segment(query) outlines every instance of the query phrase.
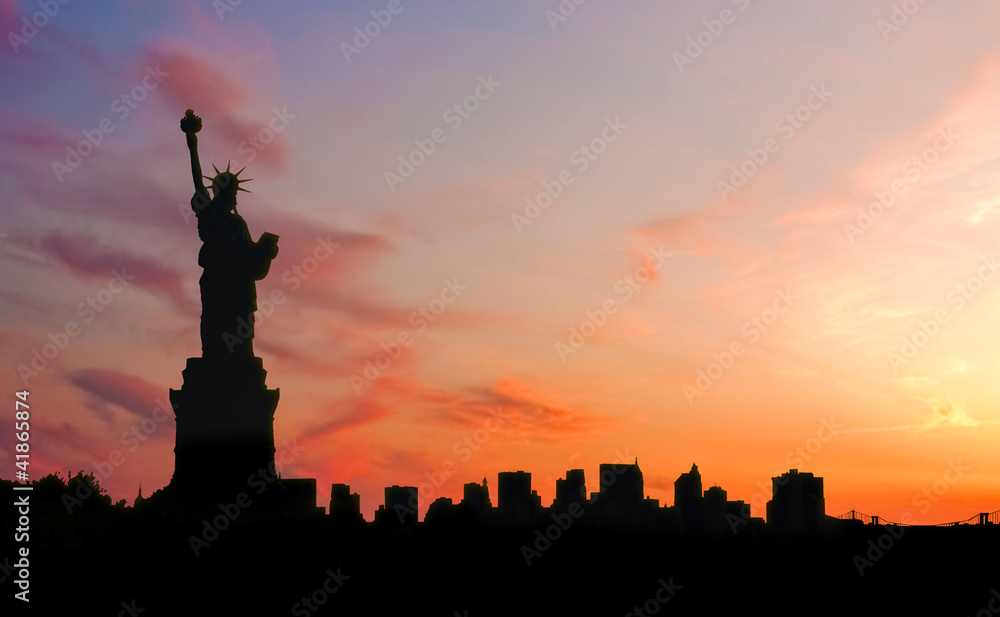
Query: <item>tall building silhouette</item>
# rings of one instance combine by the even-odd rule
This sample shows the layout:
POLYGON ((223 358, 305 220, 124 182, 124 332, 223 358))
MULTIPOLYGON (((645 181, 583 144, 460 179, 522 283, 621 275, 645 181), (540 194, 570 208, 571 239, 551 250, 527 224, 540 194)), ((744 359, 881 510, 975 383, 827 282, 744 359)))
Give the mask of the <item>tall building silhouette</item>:
POLYGON ((644 496, 643 477, 636 458, 635 464, 618 464, 606 463, 600 465, 600 489, 601 499, 617 503, 628 504, 638 503, 644 496))
POLYGON ((464 484, 463 491, 463 498, 462 503, 477 511, 484 511, 492 507, 492 505, 487 484, 487 479, 484 477, 481 485, 474 482, 464 484))
POLYGON ((375 521, 379 526, 387 527, 406 526, 413 526, 417 524, 418 510, 418 487, 393 485, 384 489, 385 498, 384 503, 376 512, 375 521))
POLYGON ((454 504, 452 499, 447 497, 439 497, 430 504, 426 513, 424 521, 427 525, 436 526, 451 527, 454 523, 456 519, 456 513, 454 504))
POLYGON ((528 524, 541 507, 540 500, 536 492, 531 490, 531 473, 520 471, 500 472, 498 476, 498 505, 502 521, 506 525, 523 526, 528 524))
POLYGON ((521 505, 529 507, 531 500, 531 474, 523 471, 513 471, 509 472, 499 472, 498 477, 498 508, 505 509, 521 505))
POLYGON ((726 529, 727 492, 719 486, 713 486, 704 491, 702 502, 702 530, 709 535, 716 536, 724 535, 726 529))
POLYGON ((357 493, 350 493, 350 485, 342 484, 333 484, 331 487, 331 496, 329 510, 330 517, 336 523, 357 525, 363 522, 360 507, 360 495, 357 493))
POLYGON ((581 505, 586 504, 585 473, 583 469, 571 469, 566 472, 566 478, 561 478, 556 480, 556 496, 553 505, 556 509, 564 510, 574 503, 581 505))
POLYGON ((805 533, 814 534, 822 530, 825 517, 825 502, 823 494, 823 479, 810 473, 801 473, 796 469, 792 469, 787 473, 772 478, 773 497, 767 504, 767 525, 780 533, 805 533))
POLYGON ((463 491, 463 498, 461 502, 462 507, 469 511, 472 515, 473 520, 482 525, 491 522, 493 513, 493 509, 486 478, 484 477, 481 485, 474 482, 464 484, 463 491))
POLYGON ((702 480, 696 464, 693 463, 690 472, 682 473, 674 483, 675 494, 674 499, 674 505, 680 512, 681 522, 685 532, 697 532, 701 530, 703 493, 702 492, 702 480))
POLYGON ((602 519, 608 523, 634 528, 638 526, 640 522, 639 515, 641 503, 644 497, 643 477, 636 458, 635 464, 604 463, 600 465, 600 491, 596 503, 602 519))

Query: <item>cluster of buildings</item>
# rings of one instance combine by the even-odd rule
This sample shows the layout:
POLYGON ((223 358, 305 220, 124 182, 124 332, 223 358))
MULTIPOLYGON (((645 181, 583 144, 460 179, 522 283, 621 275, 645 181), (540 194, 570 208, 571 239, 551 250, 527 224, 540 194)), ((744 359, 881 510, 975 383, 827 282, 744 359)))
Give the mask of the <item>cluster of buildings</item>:
MULTIPOLYGON (((674 482, 674 504, 668 507, 645 495, 642 472, 637 460, 632 464, 601 464, 598 482, 600 490, 587 493, 584 469, 572 469, 556 482, 556 495, 550 506, 544 508, 537 490, 532 489, 531 474, 523 471, 499 472, 497 479, 497 505, 492 504, 487 480, 465 484, 461 501, 456 504, 451 498, 439 497, 429 505, 422 525, 440 527, 466 524, 495 529, 514 529, 534 527, 548 523, 552 515, 569 512, 593 527, 640 533, 662 532, 704 537, 719 537, 765 529, 764 519, 752 517, 749 504, 741 500, 730 501, 726 491, 717 485, 703 490, 701 474, 695 464, 674 482)), ((767 530, 779 533, 814 534, 823 531, 826 521, 822 478, 792 470, 772 479, 773 497, 767 504, 767 530)), ((417 525, 420 496, 418 486, 386 486, 384 503, 376 510, 374 525, 379 528, 410 527, 417 525)), ((360 509, 360 496, 344 484, 333 484, 328 514, 336 523, 360 525, 365 522, 360 509)))
MULTIPOLYGON (((259 512, 316 516, 323 510, 316 506, 316 479, 281 479, 276 466, 273 423, 280 392, 267 386, 263 360, 253 354, 253 283, 266 275, 273 254, 249 269, 228 254, 236 249, 228 237, 205 237, 202 252, 213 256, 204 276, 212 278, 213 285, 202 285, 202 357, 187 358, 181 390, 170 389, 170 399, 176 418, 175 465, 171 481, 160 498, 179 506, 214 509, 218 497, 237 489, 247 503, 262 502, 259 512), (243 490, 248 486, 254 493, 253 499, 243 490), (230 326, 239 320, 236 335, 230 326)), ((716 536, 762 527, 764 520, 751 517, 748 503, 729 500, 726 491, 716 485, 704 490, 696 464, 676 480, 673 506, 664 506, 645 495, 642 472, 636 459, 633 464, 621 462, 600 465, 598 491, 587 493, 584 470, 574 468, 556 482, 556 497, 550 506, 543 507, 538 492, 532 489, 531 474, 523 471, 500 472, 497 479, 497 505, 493 507, 487 482, 465 484, 460 504, 442 496, 429 505, 424 522, 426 526, 469 524, 501 529, 515 529, 544 524, 548 516, 585 520, 582 524, 609 527, 622 531, 663 532, 716 536)), ((773 498, 767 505, 768 528, 791 532, 816 532, 825 524, 822 479, 793 470, 773 480, 773 498)), ((394 485, 385 489, 385 501, 375 514, 376 527, 405 527, 417 525, 420 487, 394 485)), ((329 517, 336 523, 363 525, 359 496, 342 483, 332 485, 329 517)), ((197 132, 201 120, 181 123, 188 136, 197 132)), ((192 169, 199 170, 197 148, 190 146, 192 169)), ((212 182, 219 183, 236 178, 228 169, 212 182)), ((199 188, 203 182, 196 171, 194 181, 199 188)), ((195 118, 189 109, 185 121, 195 118)))

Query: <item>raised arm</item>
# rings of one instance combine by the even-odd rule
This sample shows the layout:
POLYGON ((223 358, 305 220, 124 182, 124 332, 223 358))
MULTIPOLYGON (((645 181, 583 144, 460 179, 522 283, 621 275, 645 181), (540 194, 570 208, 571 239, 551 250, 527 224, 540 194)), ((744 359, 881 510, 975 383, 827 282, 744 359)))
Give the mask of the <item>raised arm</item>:
POLYGON ((203 177, 197 150, 197 133, 202 129, 202 122, 200 117, 194 115, 193 110, 188 109, 185 115, 180 122, 181 129, 186 134, 187 144, 189 148, 191 159, 191 166, 195 191, 207 201, 210 197, 206 188, 203 182, 203 177))

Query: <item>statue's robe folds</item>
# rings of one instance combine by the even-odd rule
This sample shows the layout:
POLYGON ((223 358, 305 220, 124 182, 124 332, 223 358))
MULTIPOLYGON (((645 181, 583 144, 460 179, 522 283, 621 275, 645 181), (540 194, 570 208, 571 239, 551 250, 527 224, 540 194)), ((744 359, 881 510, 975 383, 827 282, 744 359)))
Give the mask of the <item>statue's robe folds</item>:
POLYGON ((270 248, 252 240, 245 222, 242 217, 211 202, 204 209, 197 206, 203 203, 203 198, 197 193, 192 200, 192 206, 197 216, 199 236, 204 243, 199 254, 198 263, 204 270, 200 283, 202 303, 201 332, 203 358, 224 361, 227 357, 235 361, 253 358, 254 315, 257 300, 255 282, 264 278, 268 273, 272 258, 270 248))

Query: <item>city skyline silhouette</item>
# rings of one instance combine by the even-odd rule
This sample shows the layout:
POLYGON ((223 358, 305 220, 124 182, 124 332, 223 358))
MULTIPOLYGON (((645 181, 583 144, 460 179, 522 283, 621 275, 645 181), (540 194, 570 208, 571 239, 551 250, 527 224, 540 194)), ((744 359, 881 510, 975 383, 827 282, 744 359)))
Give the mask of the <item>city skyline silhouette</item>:
POLYGON ((85 606, 111 614, 203 612, 506 614, 510 613, 719 614, 739 609, 992 614, 1000 602, 990 557, 1000 535, 1000 424, 991 383, 998 370, 998 238, 1000 46, 988 25, 1000 9, 982 0, 948 11, 922 4, 764 5, 747 0, 635 8, 561 2, 426 7, 395 0, 348 6, 257 6, 227 1, 132 9, 0 2, 5 130, 0 132, 0 355, 8 369, 9 421, 0 422, 1 593, 17 608, 85 606))
MULTIPOLYGON (((418 63, 408 69, 416 75, 438 62, 450 76, 447 88, 413 88, 409 109, 406 96, 355 122, 387 84, 408 84, 383 43, 416 26, 399 20, 357 55, 338 44, 351 41, 372 18, 365 9, 305 9, 267 21, 269 10, 208 11, 216 55, 158 46, 156 37, 128 47, 129 64, 69 67, 57 19, 6 55, 18 109, 5 166, 19 181, 4 185, 9 224, 0 247, 10 273, 3 288, 10 389, 34 388, 54 412, 47 425, 51 471, 113 467, 102 479, 114 497, 132 499, 140 483, 164 485, 172 472, 173 422, 164 390, 177 387, 170 358, 198 355, 197 218, 177 189, 190 181, 186 162, 174 155, 178 114, 191 107, 209 119, 203 156, 255 179, 238 208, 258 233, 276 229, 284 248, 260 284, 258 319, 266 325, 255 352, 267 361, 288 413, 277 423, 279 438, 295 444, 290 473, 319 479, 319 502, 333 482, 349 482, 362 496, 362 511, 372 517, 384 485, 417 483, 449 461, 471 479, 514 467, 530 468, 551 500, 554 481, 567 468, 595 466, 627 447, 646 464, 651 497, 666 500, 673 472, 696 459, 719 474, 712 478, 747 497, 767 478, 793 467, 812 470, 845 490, 829 510, 877 512, 891 520, 908 513, 928 524, 992 510, 1000 486, 986 472, 998 419, 990 416, 994 286, 989 160, 994 149, 962 135, 980 135, 991 125, 989 56, 962 65, 964 91, 953 80, 938 98, 909 83, 906 97, 921 120, 886 113, 851 98, 900 73, 879 62, 865 64, 876 77, 862 79, 825 57, 824 71, 784 70, 761 76, 770 87, 750 95, 710 48, 696 58, 685 49, 714 17, 683 6, 657 18, 673 35, 636 40, 670 51, 653 99, 629 89, 599 88, 615 74, 594 58, 601 71, 586 80, 593 113, 565 118, 580 98, 559 78, 540 90, 506 76, 559 74, 555 60, 535 66, 516 55, 501 61, 475 45, 476 70, 450 66, 448 56, 418 63), (335 47, 325 55, 290 46, 277 36, 271 66, 308 66, 308 58, 353 85, 335 90, 325 78, 273 87, 275 74, 253 75, 234 68, 245 49, 240 21, 304 25, 303 40, 335 47), (60 70, 91 77, 81 104, 58 113, 35 105, 37 46, 55 45, 60 70), (852 138, 853 116, 890 132, 867 141, 852 138), (933 486, 955 464, 970 470, 938 496, 933 486), (525 111, 539 91, 551 93, 536 117, 525 111), (685 101, 683 112, 664 113, 659 100, 685 101), (960 197, 947 202, 938 192, 951 181, 960 197), (703 156, 674 161, 675 152, 703 148, 703 156), (856 463, 863 458, 885 473, 877 479, 856 463), (371 66, 391 66, 392 78, 375 79, 371 66), (731 89, 710 97, 700 79, 731 89), (340 24, 332 39, 316 30, 320 23, 340 24), (490 413, 504 412, 505 425, 489 424, 490 413), (258 79, 272 85, 269 96, 254 89, 258 79), (843 152, 833 165, 825 149, 843 152)), ((810 28, 870 28, 868 39, 837 43, 860 59, 916 44, 915 30, 886 31, 852 9, 834 22, 807 20, 810 28)), ((603 10, 579 11, 552 31, 545 12, 521 23, 543 46, 576 39, 602 21, 603 10)), ((760 67, 777 53, 758 20, 780 8, 736 5, 755 37, 749 50, 727 37, 712 48, 752 51, 760 67)), ((176 31, 133 15, 135 32, 176 31)), ((636 50, 612 48, 643 77, 636 50)), ((457 481, 443 495, 462 496, 457 481)))

